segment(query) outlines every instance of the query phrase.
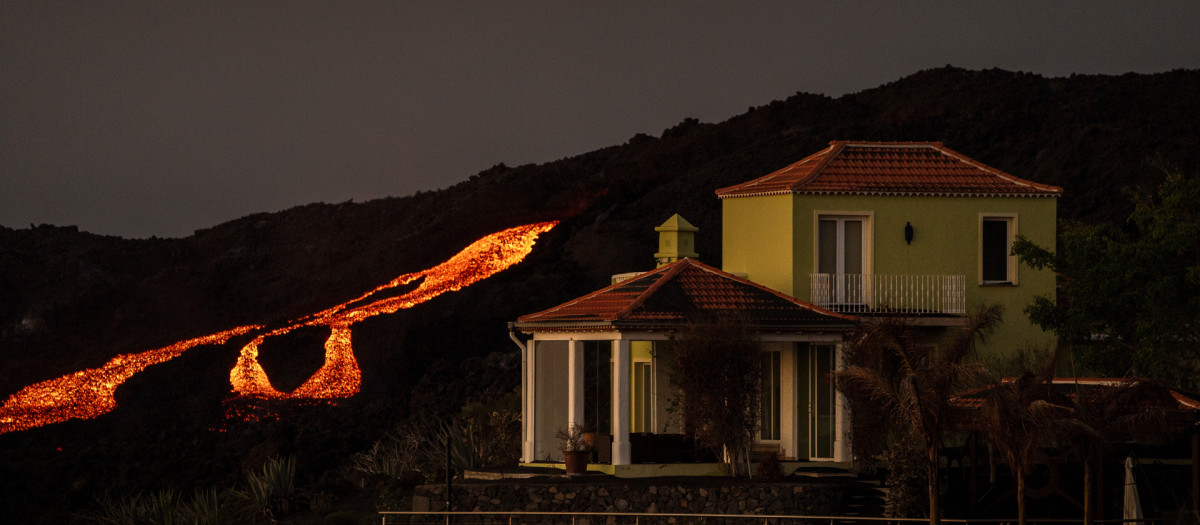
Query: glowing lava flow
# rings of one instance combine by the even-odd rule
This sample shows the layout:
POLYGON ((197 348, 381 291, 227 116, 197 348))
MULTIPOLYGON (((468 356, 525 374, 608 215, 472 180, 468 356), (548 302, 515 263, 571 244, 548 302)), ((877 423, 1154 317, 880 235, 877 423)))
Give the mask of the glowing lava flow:
MULTIPOLYGON (((538 236, 556 226, 556 221, 510 228, 479 239, 445 262, 425 270, 403 275, 353 300, 303 318, 286 327, 262 333, 243 347, 229 378, 235 395, 254 398, 327 400, 350 397, 359 391, 362 376, 351 345, 351 325, 370 317, 388 314, 420 304, 446 292, 456 291, 493 275, 523 260, 531 251, 538 236), (326 326, 332 331, 325 344, 325 364, 294 392, 282 393, 274 389, 257 359, 258 347, 265 339, 305 326, 326 326), (352 307, 379 292, 411 283, 423 278, 421 284, 408 293, 352 307)), ((113 393, 125 380, 149 366, 168 361, 197 346, 224 344, 233 337, 261 330, 262 326, 245 326, 179 342, 169 346, 139 353, 118 355, 100 367, 29 385, 8 398, 0 409, 0 434, 61 422, 72 418, 91 419, 112 411, 116 405, 113 393)))
POLYGON ((0 409, 0 434, 65 421, 72 418, 89 419, 109 412, 117 406, 114 396, 115 389, 133 375, 149 366, 165 362, 196 346, 223 344, 231 338, 255 330, 258 326, 247 326, 179 342, 166 347, 134 354, 125 354, 116 356, 100 367, 81 371, 54 379, 43 381, 26 387, 11 396, 0 409))
POLYGON ((361 381, 361 371, 358 367, 351 344, 351 331, 349 326, 332 326, 330 335, 325 344, 325 363, 318 371, 293 392, 286 394, 274 389, 267 378, 265 371, 257 361, 258 347, 267 336, 284 334, 299 325, 258 337, 243 347, 238 362, 231 372, 230 379, 235 392, 241 395, 268 398, 314 399, 333 399, 350 397, 358 392, 361 381))
POLYGON ((521 261, 531 251, 538 236, 554 227, 558 222, 546 222, 512 228, 483 237, 439 265, 418 272, 402 275, 350 301, 304 318, 287 327, 259 336, 243 347, 238 360, 230 375, 230 381, 235 393, 245 396, 297 399, 330 399, 350 397, 358 392, 361 384, 361 372, 353 355, 350 328, 353 324, 374 316, 388 314, 420 304, 447 292, 456 291, 493 275, 521 261), (268 337, 280 335, 304 326, 326 326, 331 328, 331 334, 325 345, 325 365, 291 394, 274 389, 257 359, 259 345, 268 337), (382 291, 411 283, 419 279, 423 279, 416 289, 398 296, 377 300, 364 305, 351 307, 382 291))

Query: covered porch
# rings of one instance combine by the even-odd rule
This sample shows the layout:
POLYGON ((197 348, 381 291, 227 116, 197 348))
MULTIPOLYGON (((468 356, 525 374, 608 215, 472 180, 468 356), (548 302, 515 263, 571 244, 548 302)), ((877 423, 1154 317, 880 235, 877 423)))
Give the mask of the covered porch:
POLYGON ((550 309, 522 317, 512 325, 514 339, 522 346, 522 462, 531 465, 563 461, 558 432, 578 425, 590 433, 593 469, 624 476, 699 475, 722 473, 718 457, 692 442, 672 404, 678 400, 665 362, 657 351, 692 319, 735 311, 754 327, 762 344, 762 409, 753 452, 762 455, 774 453, 785 463, 817 462, 830 465, 850 462, 849 413, 845 400, 834 390, 831 376, 840 362, 842 338, 853 327, 854 317, 829 312, 690 259, 683 259, 550 309), (522 342, 515 330, 531 337, 522 342))

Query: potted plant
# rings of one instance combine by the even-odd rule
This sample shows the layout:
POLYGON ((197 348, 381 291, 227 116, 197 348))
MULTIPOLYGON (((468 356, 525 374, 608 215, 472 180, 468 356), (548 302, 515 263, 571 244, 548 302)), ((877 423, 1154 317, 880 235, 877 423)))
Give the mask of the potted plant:
POLYGON ((563 454, 566 472, 570 476, 586 472, 589 459, 591 453, 590 448, 584 437, 584 428, 578 425, 571 425, 567 430, 559 429, 557 435, 560 441, 560 448, 563 454))

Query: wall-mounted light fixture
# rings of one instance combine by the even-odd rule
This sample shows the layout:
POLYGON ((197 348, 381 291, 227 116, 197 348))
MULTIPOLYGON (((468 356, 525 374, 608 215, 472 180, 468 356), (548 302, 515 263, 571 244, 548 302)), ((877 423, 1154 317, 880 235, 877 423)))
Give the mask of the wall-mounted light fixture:
POLYGON ((911 244, 914 236, 914 231, 913 227, 910 222, 906 222, 906 226, 904 228, 904 237, 907 244, 911 244))

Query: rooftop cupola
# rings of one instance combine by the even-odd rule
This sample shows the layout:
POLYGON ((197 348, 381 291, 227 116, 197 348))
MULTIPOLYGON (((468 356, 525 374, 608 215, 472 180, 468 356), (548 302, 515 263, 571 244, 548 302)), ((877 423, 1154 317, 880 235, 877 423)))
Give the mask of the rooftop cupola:
POLYGON ((699 229, 676 213, 655 229, 659 234, 659 245, 658 252, 654 254, 658 267, 685 258, 698 258, 699 256, 695 251, 695 234, 699 229))

